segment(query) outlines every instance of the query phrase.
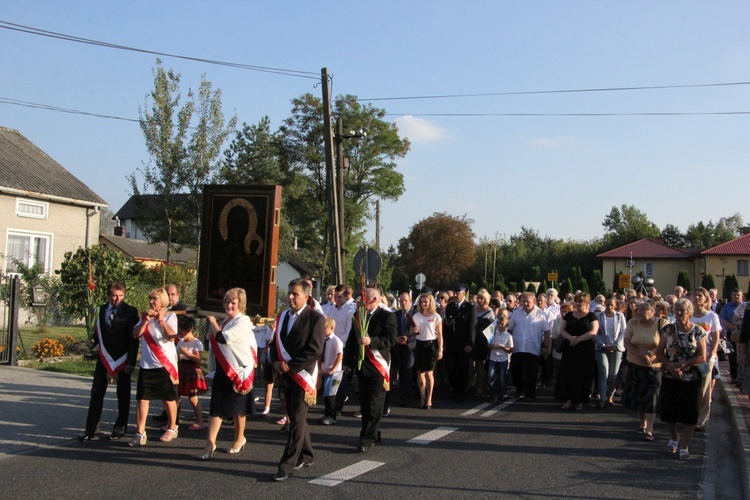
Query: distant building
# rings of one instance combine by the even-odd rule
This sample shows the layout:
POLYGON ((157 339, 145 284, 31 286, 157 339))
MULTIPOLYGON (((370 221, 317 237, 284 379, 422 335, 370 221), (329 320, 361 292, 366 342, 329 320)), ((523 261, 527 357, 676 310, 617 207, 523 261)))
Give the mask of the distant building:
MULTIPOLYGON (((122 228, 122 234, 115 234, 130 239, 143 240, 147 239, 138 225, 138 220, 140 212, 139 207, 139 201, 142 202, 147 213, 157 213, 164 214, 164 209, 162 203, 158 196, 154 194, 132 195, 115 215, 115 219, 122 228)), ((179 203, 187 203, 188 199, 188 194, 176 194, 172 197, 179 203)))
POLYGON ((4 273, 14 271, 13 258, 29 266, 39 263, 49 273, 59 268, 66 252, 96 244, 98 240, 100 210, 108 206, 106 202, 72 174, 17 131, 12 129, 0 127, 0 233, 2 237, 0 248, 4 256, 2 263, 4 273))
MULTIPOLYGON (((139 262, 148 267, 153 267, 167 262, 167 244, 151 244, 145 241, 110 235, 100 234, 98 243, 116 250, 126 258, 139 262)), ((173 246, 169 260, 171 263, 182 264, 188 263, 195 265, 197 261, 197 252, 193 249, 183 247, 180 252, 175 252, 173 246)))
POLYGON ((747 291, 750 284, 749 266, 750 260, 750 234, 746 234, 730 241, 705 250, 701 254, 702 259, 701 266, 701 272, 714 275, 716 286, 721 289, 723 286, 722 276, 729 276, 734 274, 738 280, 739 288, 744 291, 747 291))

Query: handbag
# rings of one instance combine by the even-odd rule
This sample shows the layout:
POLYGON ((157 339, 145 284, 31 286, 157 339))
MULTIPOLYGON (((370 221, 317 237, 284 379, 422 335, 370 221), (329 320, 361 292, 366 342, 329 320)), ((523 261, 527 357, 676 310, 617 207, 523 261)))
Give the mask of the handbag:
POLYGON ((555 352, 559 353, 563 353, 568 346, 569 344, 569 340, 565 339, 562 335, 559 335, 555 340, 554 348, 555 352))

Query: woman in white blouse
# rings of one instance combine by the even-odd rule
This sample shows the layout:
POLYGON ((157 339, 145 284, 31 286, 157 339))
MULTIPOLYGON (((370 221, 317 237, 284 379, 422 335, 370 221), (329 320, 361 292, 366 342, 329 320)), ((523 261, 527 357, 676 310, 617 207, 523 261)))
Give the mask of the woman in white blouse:
POLYGON ((414 323, 413 330, 417 340, 414 353, 415 359, 414 368, 417 372, 419 389, 422 409, 430 409, 432 405, 432 395, 434 384, 433 370, 437 361, 443 357, 442 317, 436 312, 436 303, 431 293, 423 293, 418 297, 417 306, 417 311, 412 317, 414 323))
POLYGON ((605 300, 605 310, 598 314, 600 328, 595 339, 595 357, 598 369, 598 387, 600 398, 597 408, 603 408, 605 403, 609 406, 614 406, 613 399, 616 387, 616 381, 624 350, 624 334, 626 323, 624 314, 619 312, 618 301, 613 295, 605 300))

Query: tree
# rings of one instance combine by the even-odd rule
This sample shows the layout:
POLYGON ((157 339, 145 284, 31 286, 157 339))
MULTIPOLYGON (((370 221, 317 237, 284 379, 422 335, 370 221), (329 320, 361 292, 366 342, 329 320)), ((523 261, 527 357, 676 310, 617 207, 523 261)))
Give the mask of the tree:
POLYGON ((724 280, 723 291, 723 299, 730 299, 732 291, 739 288, 739 284, 735 274, 729 276, 724 280))
MULTIPOLYGON (((346 230, 347 250, 351 253, 363 242, 363 233, 372 211, 372 201, 378 199, 396 201, 405 191, 403 175, 396 170, 395 160, 405 156, 410 146, 408 139, 399 137, 396 125, 385 120, 385 110, 360 103, 355 96, 347 95, 335 98, 333 114, 343 120, 344 130, 363 130, 368 134, 363 138, 348 140, 341 138, 345 156, 350 160, 344 178, 344 226, 346 230)), ((308 94, 292 100, 292 114, 279 129, 282 151, 282 161, 289 163, 284 168, 298 176, 300 183, 299 190, 291 194, 287 211, 290 224, 302 247, 318 249, 319 262, 326 262, 325 251, 330 250, 326 239, 328 219, 326 212, 326 172, 322 116, 323 112, 321 100, 308 94)))
POLYGON ((687 270, 680 270, 678 273, 676 286, 682 286, 686 290, 691 290, 689 275, 687 270))
POLYGON ((433 215, 420 221, 411 228, 408 236, 399 242, 399 251, 410 276, 421 272, 426 275, 435 288, 446 289, 464 277, 464 272, 468 270, 474 265, 476 258, 474 238, 475 236, 471 227, 473 220, 468 218, 464 215, 459 217, 442 212, 433 215), (437 248, 439 252, 432 251, 437 248))
POLYGON ((201 196, 203 185, 214 179, 218 166, 216 162, 221 147, 236 123, 236 116, 225 125, 221 105, 221 92, 212 90, 210 82, 202 75, 197 101, 192 91, 188 91, 186 103, 181 106, 180 83, 181 75, 170 70, 164 71, 158 58, 153 72, 154 88, 146 99, 146 105, 140 112, 139 121, 150 157, 129 179, 139 212, 138 225, 150 242, 167 242, 168 260, 173 243, 197 247, 202 207, 201 196), (139 196, 150 192, 155 195, 160 211, 156 212, 139 196))
POLYGON ((606 285, 603 279, 601 271, 597 269, 593 271, 592 276, 590 288, 594 294, 602 294, 606 296, 608 292, 606 285))
POLYGON ((718 224, 711 221, 705 223, 701 221, 696 224, 689 225, 685 235, 686 246, 694 248, 708 248, 733 240, 741 234, 741 229, 744 224, 739 212, 730 217, 724 217, 720 218, 718 224))
POLYGON ((706 290, 710 290, 711 288, 715 288, 715 283, 713 275, 709 273, 710 274, 704 274, 701 280, 701 287, 705 288, 706 290))
POLYGON ((615 248, 645 238, 655 238, 660 236, 660 232, 657 226, 647 218, 645 214, 632 205, 623 204, 619 209, 613 206, 610 212, 605 218, 602 224, 605 230, 604 241, 609 248, 615 248))
POLYGON ((679 229, 678 227, 672 224, 667 224, 661 232, 661 237, 665 245, 674 248, 683 248, 687 246, 686 242, 685 237, 679 229))

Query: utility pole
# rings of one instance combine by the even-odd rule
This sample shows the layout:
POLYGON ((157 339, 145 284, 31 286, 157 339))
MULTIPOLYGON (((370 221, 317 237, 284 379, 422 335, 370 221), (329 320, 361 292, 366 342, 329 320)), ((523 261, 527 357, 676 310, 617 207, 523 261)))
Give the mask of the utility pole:
POLYGON ((376 202, 376 226, 375 247, 376 251, 380 252, 380 203, 379 198, 376 202))
POLYGON ((342 256, 340 241, 338 201, 334 163, 334 145, 331 98, 330 93, 330 79, 327 68, 321 68, 324 140, 326 167, 326 184, 329 240, 332 268, 332 278, 339 284, 344 283, 342 256))
POLYGON ((346 284, 346 269, 344 263, 344 254, 346 247, 345 222, 344 189, 344 164, 345 160, 343 146, 343 119, 339 116, 336 123, 336 145, 337 153, 336 164, 337 168, 336 173, 338 200, 337 198, 338 206, 339 238, 342 270, 341 274, 343 278, 338 284, 346 284))

